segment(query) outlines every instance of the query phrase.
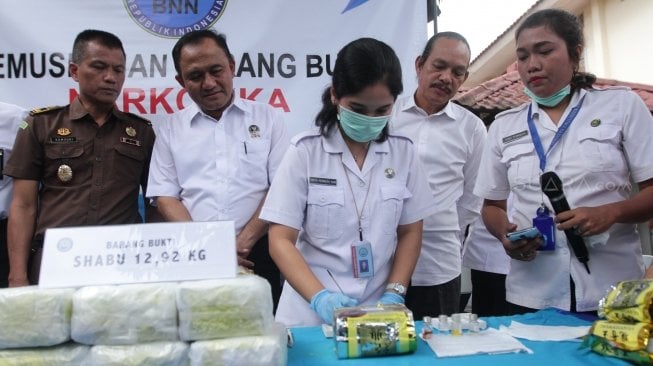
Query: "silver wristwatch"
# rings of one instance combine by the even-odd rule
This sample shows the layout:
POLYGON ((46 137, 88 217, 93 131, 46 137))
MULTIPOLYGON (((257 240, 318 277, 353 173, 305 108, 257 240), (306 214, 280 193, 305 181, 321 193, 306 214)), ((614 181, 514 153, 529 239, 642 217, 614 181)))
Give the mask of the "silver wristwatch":
POLYGON ((402 284, 397 282, 392 282, 394 283, 388 283, 386 287, 386 290, 394 292, 402 296, 405 296, 407 291, 406 287, 402 284))

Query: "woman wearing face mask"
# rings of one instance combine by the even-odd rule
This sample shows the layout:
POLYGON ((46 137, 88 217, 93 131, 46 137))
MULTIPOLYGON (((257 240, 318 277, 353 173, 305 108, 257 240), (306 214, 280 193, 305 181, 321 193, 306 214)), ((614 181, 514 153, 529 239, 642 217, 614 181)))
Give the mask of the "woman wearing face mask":
POLYGON ((317 128, 294 137, 271 186, 260 217, 269 222, 270 254, 286 278, 275 319, 290 327, 333 322, 333 310, 340 307, 378 303, 401 303, 420 250, 423 218, 432 213, 434 208, 433 199, 409 139, 388 135, 388 121, 395 100, 402 91, 400 62, 392 49, 384 43, 370 38, 361 38, 348 44, 338 53, 331 84, 322 96, 323 106, 315 120, 317 128))
POLYGON ((643 272, 642 251, 635 223, 649 219, 653 213, 653 120, 642 100, 634 93, 625 89, 593 90, 594 76, 579 71, 583 42, 582 29, 576 16, 562 10, 548 9, 531 14, 516 30, 516 50, 518 71, 532 102, 500 114, 491 126, 474 193, 484 198, 483 219, 489 231, 501 241, 506 252, 512 259, 506 281, 506 298, 514 314, 550 307, 577 312, 593 312, 610 286, 621 280, 641 278, 643 272), (540 180, 544 172, 554 172, 560 179, 564 195, 571 209, 558 214, 550 213, 548 227, 555 241, 552 250, 537 250, 542 239, 510 241, 505 237, 508 232, 532 226, 534 218, 539 225, 548 218, 537 215, 541 206, 556 207, 544 192, 554 192, 559 188, 554 180, 540 180), (587 267, 577 259, 569 245, 564 230, 582 237, 589 254, 587 267), (506 215, 506 202, 509 192, 513 193, 515 213, 511 224, 506 215), (639 192, 633 195, 630 179, 638 184, 639 192))

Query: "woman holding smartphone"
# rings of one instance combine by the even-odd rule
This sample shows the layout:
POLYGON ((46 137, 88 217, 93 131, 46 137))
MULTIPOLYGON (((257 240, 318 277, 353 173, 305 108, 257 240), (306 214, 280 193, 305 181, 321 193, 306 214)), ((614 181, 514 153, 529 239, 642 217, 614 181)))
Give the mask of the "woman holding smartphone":
POLYGON ((639 96, 629 90, 616 88, 601 90, 593 89, 594 76, 580 71, 580 62, 584 43, 581 25, 574 15, 559 9, 548 9, 532 13, 516 30, 517 68, 531 102, 498 115, 490 130, 474 193, 485 199, 482 214, 487 228, 503 245, 506 252, 512 259, 506 281, 506 298, 513 313, 522 313, 550 307, 576 312, 593 312, 610 286, 621 280, 641 278, 643 274, 642 250, 636 224, 653 216, 653 118, 639 96), (549 216, 555 247, 547 251, 537 250, 543 242, 542 238, 511 241, 505 236, 510 232, 531 226, 540 215, 549 216), (513 193, 515 209, 514 224, 506 216, 506 198, 513 193), (589 262, 584 261, 578 250, 586 248, 589 255, 589 262), (570 240, 571 235, 581 237, 580 247, 570 240), (638 184, 639 192, 632 194, 631 179, 638 184), (563 196, 571 209, 560 210, 563 196))

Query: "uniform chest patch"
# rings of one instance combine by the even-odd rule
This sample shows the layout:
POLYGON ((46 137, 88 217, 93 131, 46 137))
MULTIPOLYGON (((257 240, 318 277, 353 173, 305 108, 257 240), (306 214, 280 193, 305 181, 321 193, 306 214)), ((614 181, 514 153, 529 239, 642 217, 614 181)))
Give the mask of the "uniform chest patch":
POLYGON ((501 141, 505 144, 515 141, 524 137, 528 135, 528 131, 526 130, 519 132, 509 136, 504 137, 501 141))
POLYGON ((320 185, 335 186, 337 185, 337 180, 335 179, 329 178, 313 177, 309 177, 309 183, 312 184, 320 185))
POLYGON ((121 143, 125 143, 131 145, 137 146, 141 146, 141 142, 139 140, 130 138, 122 137, 121 136, 120 141, 121 143))
POLYGON ((51 137, 50 138, 50 143, 59 144, 75 143, 77 141, 75 136, 53 136, 51 137))

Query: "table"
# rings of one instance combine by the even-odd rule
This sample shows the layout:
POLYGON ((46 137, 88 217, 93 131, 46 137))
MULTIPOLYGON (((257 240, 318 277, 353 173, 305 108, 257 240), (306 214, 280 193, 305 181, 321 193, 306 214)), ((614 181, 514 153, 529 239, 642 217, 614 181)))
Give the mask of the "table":
MULTIPOLYGON (((325 338, 320 327, 292 328, 294 340, 294 346, 288 349, 288 365, 308 365, 312 366, 327 365, 352 365, 359 366, 368 365, 383 366, 387 365, 406 366, 433 365, 443 366, 454 365, 500 365, 504 366, 543 365, 558 365, 562 366, 575 365, 629 365, 629 363, 619 359, 602 356, 587 349, 579 349, 580 342, 569 341, 561 342, 543 342, 520 340, 524 345, 532 350, 533 354, 520 353, 516 354, 482 355, 446 358, 438 358, 424 341, 418 339, 417 351, 412 354, 395 356, 341 360, 337 358, 334 349, 334 340, 325 338)), ((544 309, 535 313, 504 317, 490 317, 484 318, 490 327, 497 328, 501 325, 509 325, 512 320, 527 324, 552 325, 589 325, 593 319, 583 318, 576 315, 554 309, 544 309)), ((416 322, 416 331, 421 332, 421 322, 416 322)))

